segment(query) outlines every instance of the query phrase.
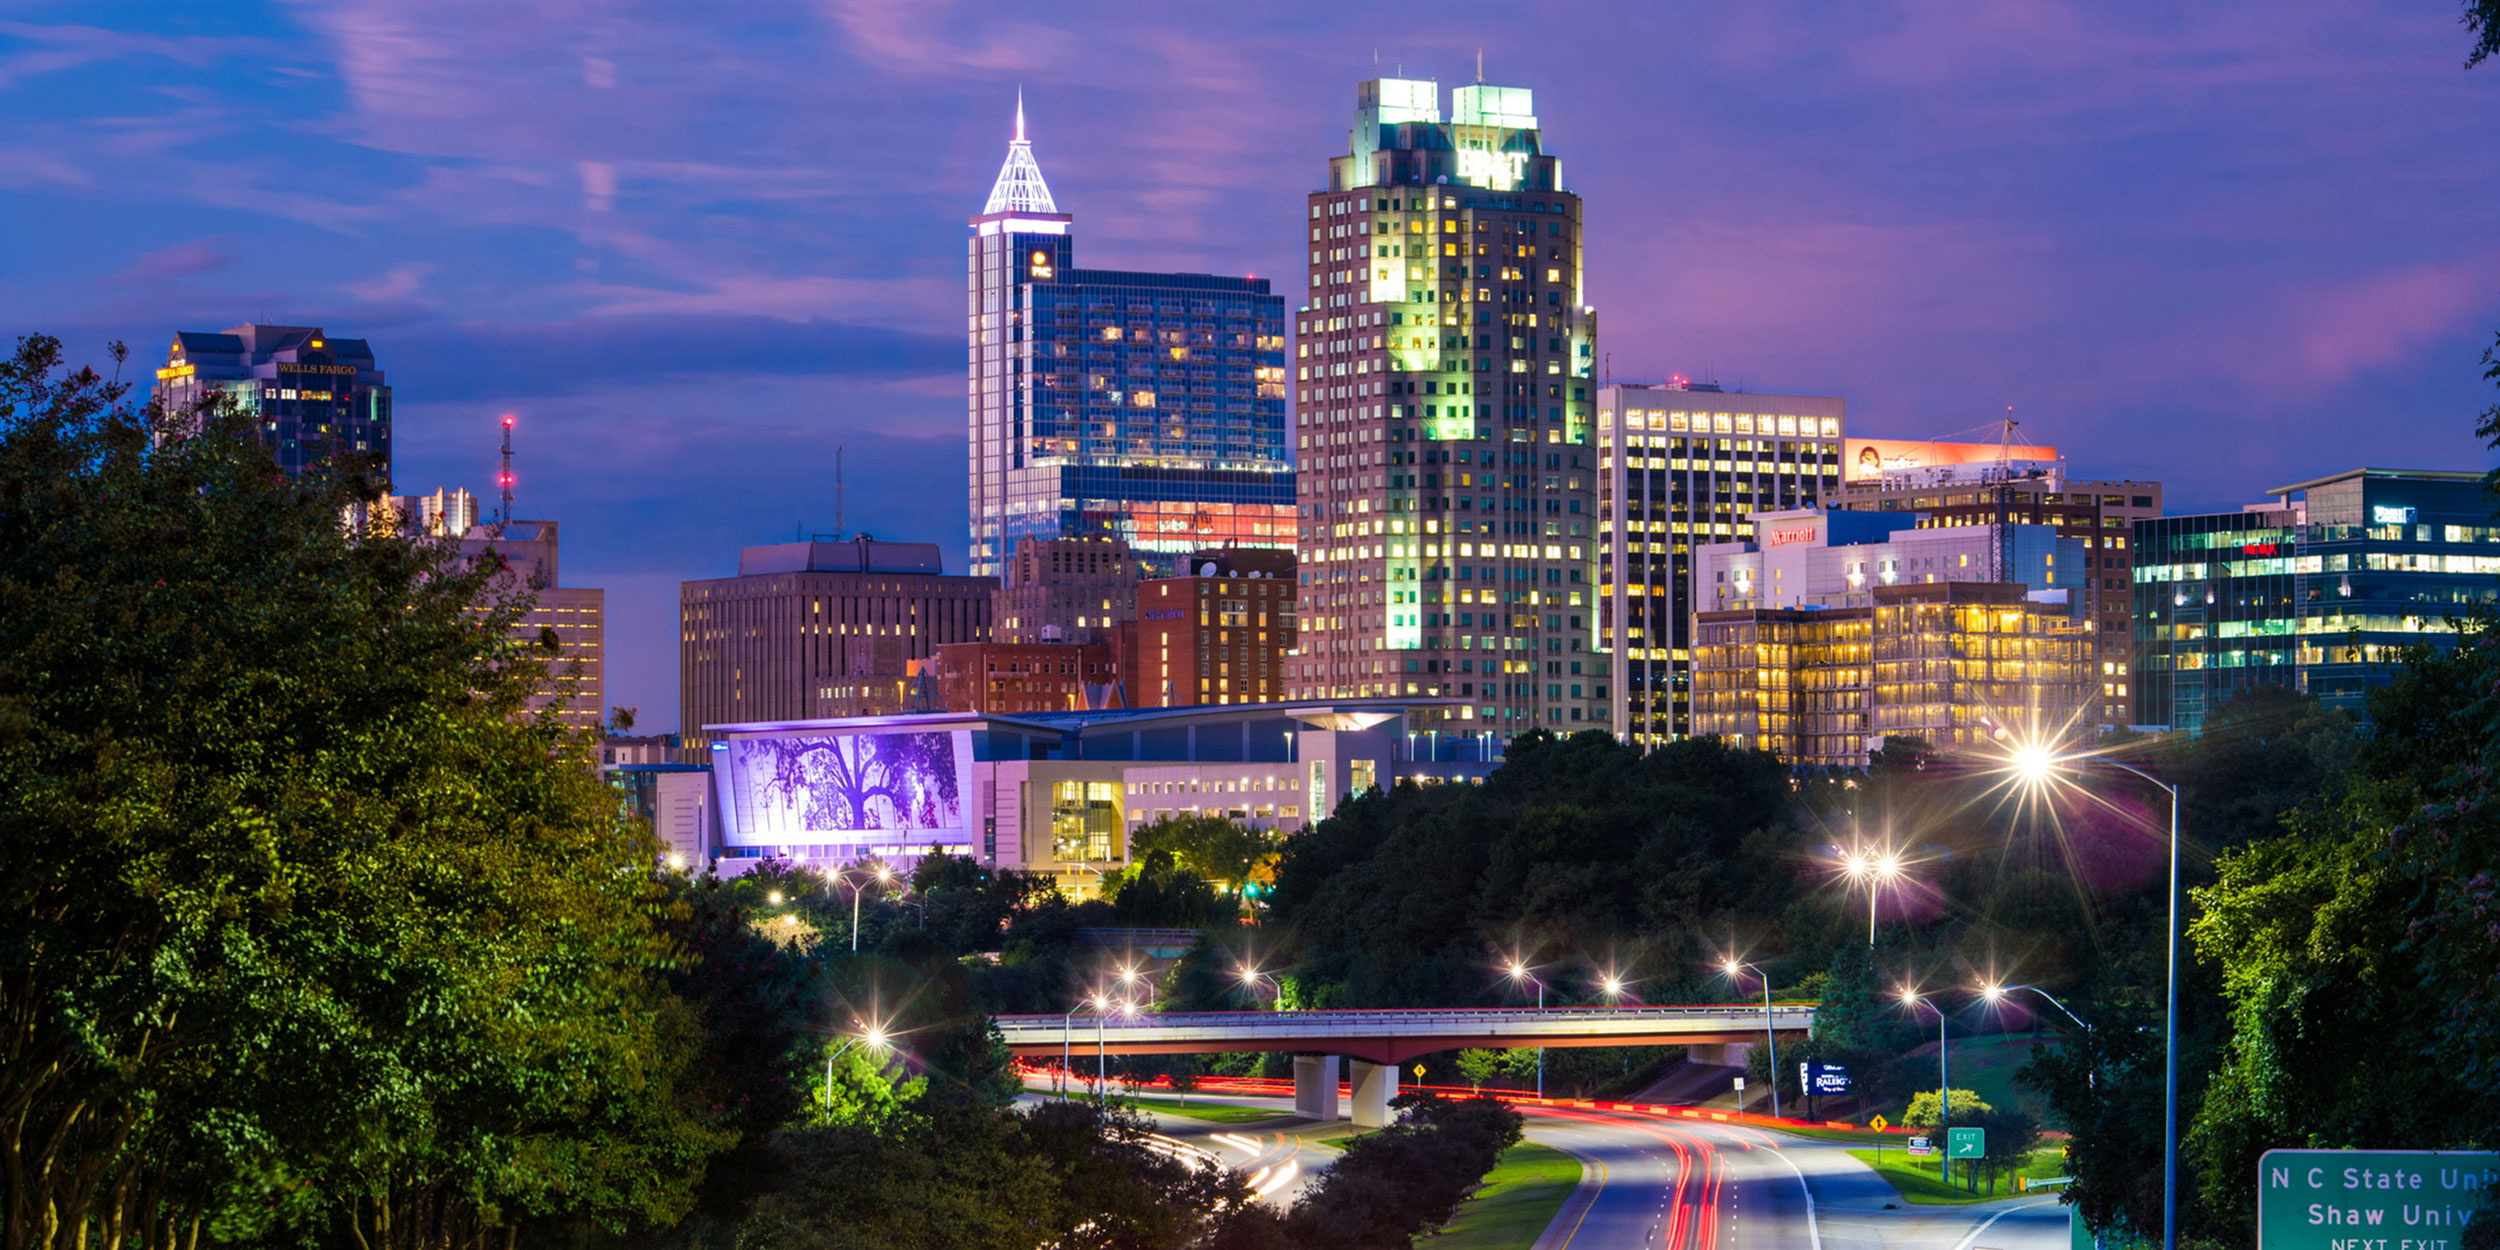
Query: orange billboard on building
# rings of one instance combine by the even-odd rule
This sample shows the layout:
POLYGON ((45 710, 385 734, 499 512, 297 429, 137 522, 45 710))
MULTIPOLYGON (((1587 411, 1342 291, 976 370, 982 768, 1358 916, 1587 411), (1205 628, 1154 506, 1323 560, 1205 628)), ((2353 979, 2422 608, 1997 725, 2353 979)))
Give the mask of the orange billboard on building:
POLYGON ((1844 481, 1878 481, 1886 474, 1964 465, 1985 466, 2003 461, 2026 462, 2056 461, 2061 458, 2056 448, 2047 446, 1849 438, 1844 441, 1844 481))

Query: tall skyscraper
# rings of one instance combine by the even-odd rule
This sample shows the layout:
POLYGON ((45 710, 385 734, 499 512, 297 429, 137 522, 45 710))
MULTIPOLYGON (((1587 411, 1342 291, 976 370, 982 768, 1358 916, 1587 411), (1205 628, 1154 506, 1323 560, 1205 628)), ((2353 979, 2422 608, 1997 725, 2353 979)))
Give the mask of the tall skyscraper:
POLYGON ((1840 486, 1845 404, 1841 398, 1727 393, 1715 385, 1678 383, 1608 386, 1601 392, 1598 421, 1603 457, 1599 503, 1602 520, 1603 637, 1610 643, 1611 730, 1628 742, 1652 746, 1693 733, 1691 684, 1694 611, 1690 588, 1696 549, 1704 544, 1751 539, 1754 513, 1813 506, 1827 500, 1840 486))
POLYGON ((1535 727, 1565 732, 1602 723, 1609 678, 1594 647, 1596 454, 1590 386, 1597 318, 1582 302, 1581 198, 1564 189, 1559 159, 1545 152, 1529 90, 1478 84, 1457 88, 1445 122, 1436 82, 1384 78, 1360 84, 1347 154, 1332 158, 1327 187, 1309 194, 1310 298, 1299 318, 1296 366, 1301 654, 1289 662, 1288 693, 1298 699, 1422 694, 1467 700, 1459 711, 1422 728, 1506 737, 1535 727))
POLYGON ((1293 545, 1293 466, 1286 442, 1284 304, 1263 279, 1074 268, 1071 215, 1058 211, 1025 134, 1020 102, 1015 137, 983 211, 971 218, 969 285, 969 487, 971 575, 997 577, 1021 538, 1115 537, 1129 542, 1149 572, 1171 573, 1189 550, 1225 543, 1285 547, 1293 545))
POLYGON ((335 454, 378 455, 387 478, 391 454, 391 392, 366 340, 330 338, 322 328, 245 323, 222 333, 176 332, 165 365, 156 371, 155 397, 168 411, 187 411, 213 393, 225 393, 254 417, 254 428, 283 471, 293 476, 335 454))

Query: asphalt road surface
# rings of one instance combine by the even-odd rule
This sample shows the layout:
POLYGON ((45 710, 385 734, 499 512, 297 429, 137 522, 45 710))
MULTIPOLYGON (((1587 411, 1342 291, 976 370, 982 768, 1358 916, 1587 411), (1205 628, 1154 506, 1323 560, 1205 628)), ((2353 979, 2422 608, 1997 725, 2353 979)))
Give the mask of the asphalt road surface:
POLYGON ((1868 1168, 1846 1155, 1844 1145, 1725 1124, 1581 1110, 1525 1108, 1529 1138, 1581 1158, 1584 1181, 1535 1250, 1892 1250, 2067 1250, 2067 1213, 2052 1197, 2036 1196, 1962 1207, 1911 1207, 1868 1168))
MULTIPOLYGON (((1523 1107, 1529 1139, 1571 1154, 1583 1163, 1583 1182, 1532 1250, 2068 1250, 2067 1211, 2053 1196, 2035 1195, 1965 1206, 1912 1206, 1847 1151, 1849 1145, 1720 1123, 1581 1109, 1523 1107)), ((1275 1110, 1278 1120, 1245 1124, 1218 1124, 1149 1111, 1160 1132, 1215 1154, 1268 1189, 1271 1202, 1289 1206, 1336 1155, 1314 1137, 1341 1135, 1347 1127, 1292 1119, 1291 1100, 1226 1095, 1203 1100, 1275 1110)))

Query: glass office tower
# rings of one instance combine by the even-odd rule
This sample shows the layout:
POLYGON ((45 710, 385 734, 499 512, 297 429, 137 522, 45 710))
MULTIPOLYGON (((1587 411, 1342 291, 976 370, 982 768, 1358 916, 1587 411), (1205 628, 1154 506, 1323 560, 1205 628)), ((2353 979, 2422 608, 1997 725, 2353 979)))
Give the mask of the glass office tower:
POLYGON ((2230 695, 2258 684, 2281 684, 2317 695, 2326 705, 2364 713, 2370 688, 2385 681, 2404 647, 2453 642, 2452 619, 2500 598, 2500 528, 2478 472, 2361 469, 2272 490, 2279 502, 2236 512, 2143 519, 2135 523, 2136 702, 2138 718, 2193 734, 2230 695))
POLYGON ((298 475, 335 455, 377 456, 387 478, 392 456, 392 394, 366 340, 332 338, 320 327, 246 323, 220 333, 187 331, 174 334, 165 365, 156 371, 155 398, 169 411, 184 413, 220 391, 253 417, 253 429, 287 475, 298 475))
POLYGON ((1582 303, 1581 198, 1564 188, 1559 158, 1545 152, 1529 90, 1476 84, 1456 89, 1446 122, 1435 82, 1383 78, 1360 84, 1347 153, 1331 158, 1327 187, 1308 195, 1309 301, 1300 316, 1295 365, 1300 518, 1300 654, 1289 665, 1292 698, 1431 695, 1464 701, 1426 729, 1499 741, 1538 727, 1565 733, 1602 723, 1609 677, 1594 647, 1596 447, 1592 419, 1596 313, 1582 303))
POLYGON ((970 574, 998 577, 1020 538, 1117 538, 1129 544, 1148 573, 1172 575, 1187 552, 1215 546, 1292 547, 1294 472, 1286 441, 1284 301, 1261 279, 1074 268, 1071 216, 1058 211, 1026 137, 1020 103, 1015 138, 984 210, 971 219, 968 316, 970 574))

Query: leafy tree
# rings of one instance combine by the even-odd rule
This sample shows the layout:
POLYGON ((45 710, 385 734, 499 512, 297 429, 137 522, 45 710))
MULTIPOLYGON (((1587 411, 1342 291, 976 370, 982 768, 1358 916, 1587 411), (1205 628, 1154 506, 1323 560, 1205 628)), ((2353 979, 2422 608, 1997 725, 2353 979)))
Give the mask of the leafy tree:
POLYGON ((58 343, 30 336, 0 369, 0 743, 12 761, 0 787, 0 1165, 10 1179, 9 1244, 43 1246, 222 1240, 437 1247, 501 1241, 552 1223, 620 1229, 675 1221, 728 1132, 688 1093, 701 1016, 660 980, 679 956, 653 925, 655 843, 628 826, 591 768, 591 742, 524 708, 551 651, 510 637, 522 605, 488 567, 463 567, 447 547, 342 527, 340 516, 377 492, 370 464, 335 463, 295 480, 281 475, 231 407, 173 415, 130 407, 121 384, 62 368, 58 343))
POLYGON ((1644 980, 1649 992, 1670 1001, 1725 991, 1702 972, 1731 940, 1758 951, 1778 940, 1774 921, 1799 900, 1805 843, 1786 771, 1768 754, 1731 750, 1714 740, 1678 742, 1645 754, 1595 732, 1564 739, 1532 732, 1513 743, 1507 763, 1480 786, 1402 787, 1348 801, 1335 815, 1287 841, 1270 915, 1298 933, 1296 980, 1307 998, 1360 1007, 1517 1003, 1519 990, 1492 974, 1512 956, 1540 965, 1555 1002, 1587 999, 1598 967, 1644 980))
POLYGON ((1456 1061, 1458 1070, 1474 1089, 1481 1090, 1485 1084, 1508 1070, 1507 1052, 1499 1049, 1469 1048, 1458 1051, 1456 1061))
POLYGON ((890 1059, 880 1046, 864 1045, 848 1038, 822 1043, 824 1067, 808 1079, 809 1092, 804 1104, 804 1123, 812 1125, 854 1125, 876 1132, 887 1132, 911 1114, 929 1084, 926 1077, 897 1077, 890 1059))
POLYGON ((1351 1140, 1344 1153, 1293 1208, 1282 1224, 1288 1244, 1330 1250, 1409 1246, 1418 1234, 1440 1227, 1497 1162, 1502 1151, 1519 1140, 1524 1122, 1518 1112, 1491 1099, 1473 1099, 1454 1102, 1423 1095, 1404 1095, 1398 1124, 1351 1140))
POLYGON ((1273 880, 1273 865, 1279 853, 1279 842, 1275 835, 1217 816, 1169 815, 1140 827, 1132 837, 1133 856, 1141 860, 1156 852, 1169 853, 1175 866, 1208 881, 1221 883, 1237 890, 1251 884, 1265 884, 1273 880))
MULTIPOLYGON (((1944 1125, 1939 1113, 1943 1108, 1943 1097, 1938 1089, 1923 1089, 1913 1094, 1901 1117, 1901 1124, 1914 1127, 1938 1127, 1944 1125)), ((1974 1091, 1953 1088, 1950 1100, 1950 1116, 1952 1125, 1970 1125, 1976 1117, 1994 1112, 1994 1107, 1978 1097, 1974 1091)))
POLYGON ((2289 833, 2226 857, 2192 933, 2199 954, 2220 968, 2232 1033, 2210 1093, 2197 1110, 2192 1137, 2205 1211, 2225 1229, 2253 1221, 2255 1160, 2267 1147, 2488 1148, 2500 1108, 2491 1091, 2500 1060, 2500 1001, 2492 989, 2499 974, 2500 810, 2492 781, 2500 764, 2500 638, 2486 614, 2468 621, 2455 648, 2416 650, 2371 702, 2371 723, 2343 795, 2298 814, 2289 833))
POLYGON ((2500 52, 2500 0, 2466 0, 2463 22, 2475 36, 2466 64, 2471 67, 2500 52))

